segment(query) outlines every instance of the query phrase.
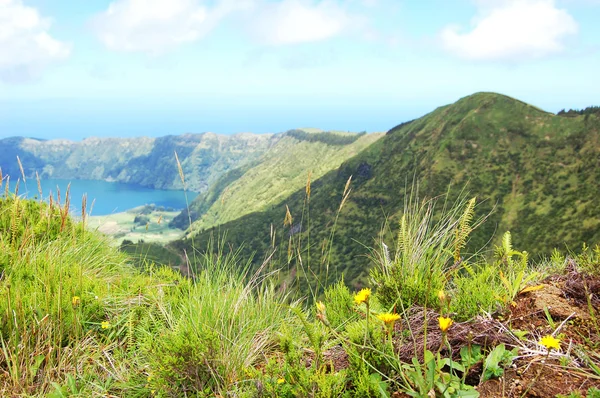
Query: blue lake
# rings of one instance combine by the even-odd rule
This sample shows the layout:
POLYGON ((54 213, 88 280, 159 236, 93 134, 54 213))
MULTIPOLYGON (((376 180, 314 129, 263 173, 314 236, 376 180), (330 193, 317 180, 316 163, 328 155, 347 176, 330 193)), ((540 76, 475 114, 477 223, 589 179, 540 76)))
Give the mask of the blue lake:
MULTIPOLYGON (((87 193, 87 212, 93 215, 106 215, 125 211, 140 206, 148 204, 179 210, 186 208, 186 198, 183 191, 153 189, 130 184, 90 180, 69 180, 49 179, 40 181, 45 201, 51 193, 56 201, 58 188, 61 194, 61 199, 64 204, 66 188, 70 182, 70 196, 71 210, 73 214, 80 215, 83 195, 87 193)), ((20 197, 34 198, 39 197, 37 182, 35 179, 28 179, 26 183, 20 180, 18 193, 20 197)), ((187 191, 187 198, 190 203, 196 197, 197 193, 187 191)), ((15 182, 11 181, 9 186, 14 193, 15 182)))

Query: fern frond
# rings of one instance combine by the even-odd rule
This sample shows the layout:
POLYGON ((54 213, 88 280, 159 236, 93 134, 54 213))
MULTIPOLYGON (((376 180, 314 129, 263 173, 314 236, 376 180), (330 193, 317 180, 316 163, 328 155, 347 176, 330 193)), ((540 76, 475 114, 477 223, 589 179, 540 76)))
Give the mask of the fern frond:
POLYGON ((466 270, 469 275, 473 277, 475 276, 475 271, 472 266, 465 262, 465 263, 462 264, 462 268, 466 270))
POLYGON ((510 252, 511 254, 513 250, 512 243, 512 239, 510 231, 506 231, 502 239, 502 248, 505 256, 510 256, 510 252))

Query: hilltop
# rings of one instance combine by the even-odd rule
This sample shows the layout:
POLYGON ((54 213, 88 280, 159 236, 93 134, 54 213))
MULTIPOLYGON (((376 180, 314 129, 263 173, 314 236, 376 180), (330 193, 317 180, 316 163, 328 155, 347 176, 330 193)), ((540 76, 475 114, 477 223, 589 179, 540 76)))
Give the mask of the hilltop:
MULTIPOLYGON (((461 99, 454 104, 443 106, 420 118, 393 128, 382 138, 322 177, 312 182, 309 203, 304 187, 272 206, 195 235, 193 241, 196 247, 205 247, 208 241, 226 233, 227 243, 235 248, 240 247, 247 256, 254 252, 258 262, 273 246, 274 227, 280 254, 288 250, 288 238, 302 230, 303 241, 313 245, 310 253, 304 253, 303 261, 318 265, 327 262, 336 267, 335 275, 344 275, 347 282, 358 286, 365 282, 371 263, 367 255, 378 239, 385 238, 391 248, 393 235, 380 233, 384 225, 395 226, 405 205, 405 199, 418 190, 411 187, 416 180, 420 198, 430 198, 449 192, 449 201, 456 199, 464 189, 479 200, 475 211, 478 216, 488 215, 486 222, 476 230, 469 242, 471 252, 481 249, 491 240, 497 242, 504 231, 511 231, 517 244, 528 249, 533 256, 549 256, 553 248, 576 249, 584 242, 592 243, 600 241, 600 198, 595 190, 600 177, 600 118, 593 114, 570 117, 560 117, 515 99, 495 93, 478 93, 461 99), (329 247, 333 223, 349 178, 351 192, 337 220, 331 253, 322 248, 329 247), (287 205, 295 222, 284 227, 287 205), (310 222, 304 218, 310 208, 310 222)), ((179 250, 190 249, 191 239, 185 239, 171 244, 179 250)))

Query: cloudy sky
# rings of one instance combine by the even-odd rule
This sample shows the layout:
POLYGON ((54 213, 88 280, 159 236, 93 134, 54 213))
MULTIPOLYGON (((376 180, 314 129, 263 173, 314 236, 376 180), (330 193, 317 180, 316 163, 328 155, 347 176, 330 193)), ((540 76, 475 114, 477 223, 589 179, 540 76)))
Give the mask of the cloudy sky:
POLYGON ((239 132, 277 132, 296 127, 318 127, 326 129, 382 131, 477 91, 497 91, 526 101, 549 111, 600 104, 600 0, 123 0, 0 0, 0 137, 19 135, 38 137, 80 139, 87 136, 152 136, 209 131, 227 134, 239 132))

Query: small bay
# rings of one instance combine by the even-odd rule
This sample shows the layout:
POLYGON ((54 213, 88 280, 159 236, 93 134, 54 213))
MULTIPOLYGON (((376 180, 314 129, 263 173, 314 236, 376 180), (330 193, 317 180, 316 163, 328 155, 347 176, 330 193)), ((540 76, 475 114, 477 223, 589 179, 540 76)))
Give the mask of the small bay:
MULTIPOLYGON (((82 197, 87 194, 87 213, 98 216, 123 212, 136 207, 151 204, 171 210, 181 210, 186 208, 186 198, 190 202, 196 197, 198 193, 173 190, 161 190, 131 184, 93 180, 83 180, 45 179, 40 181, 44 201, 48 199, 51 194, 56 202, 58 192, 60 189, 61 200, 64 205, 65 195, 70 182, 70 202, 71 214, 81 215, 82 197)), ((20 180, 18 193, 20 197, 34 198, 40 198, 36 179, 27 179, 27 182, 20 180)), ((10 180, 10 191, 15 192, 16 181, 10 180)))

